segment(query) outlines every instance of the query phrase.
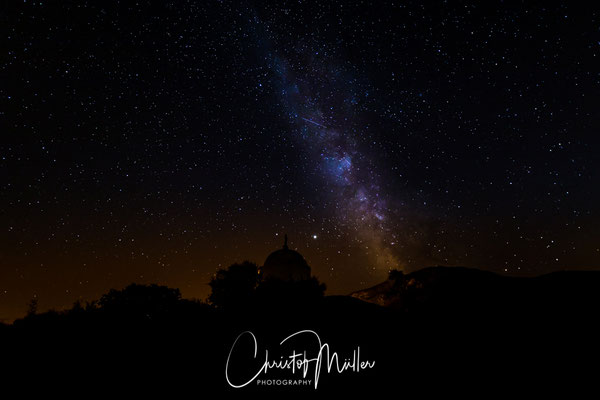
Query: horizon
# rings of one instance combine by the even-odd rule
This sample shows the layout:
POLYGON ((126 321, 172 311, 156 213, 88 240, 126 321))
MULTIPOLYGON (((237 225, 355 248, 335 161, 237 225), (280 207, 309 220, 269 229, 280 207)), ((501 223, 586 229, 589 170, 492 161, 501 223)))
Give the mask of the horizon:
MULTIPOLYGON (((180 288, 159 282, 135 282, 133 281, 119 286, 104 289, 98 296, 87 299, 78 298, 72 304, 67 304, 60 308, 52 307, 44 307, 42 302, 41 307, 37 308, 37 313, 42 314, 49 311, 63 312, 71 309, 75 303, 79 302, 85 304, 99 300, 101 296, 107 293, 111 290, 122 290, 132 285, 141 285, 146 286, 157 285, 180 290, 182 300, 198 301, 205 304, 211 304, 208 298, 210 292, 209 281, 205 285, 207 288, 206 293, 203 297, 190 296, 186 296, 184 291, 180 288)), ((431 265, 421 267, 408 272, 400 270, 395 270, 401 272, 406 276, 416 272, 430 269, 445 268, 451 269, 454 268, 489 272, 495 275, 513 278, 536 278, 556 273, 567 272, 577 273, 578 272, 593 272, 600 273, 600 271, 593 269, 559 269, 554 271, 544 272, 543 274, 527 275, 519 274, 510 275, 502 274, 486 269, 474 267, 468 267, 457 265, 431 265)), ((325 297, 334 296, 352 297, 355 293, 368 290, 378 286, 386 282, 391 278, 387 277, 383 280, 364 287, 359 287, 349 292, 344 293, 340 292, 331 293, 326 281, 318 280, 327 285, 324 293, 325 297)), ((16 320, 23 319, 26 315, 27 303, 23 307, 24 311, 19 316, 7 318, 0 318, 0 323, 11 324, 16 320)), ((237 261, 231 265, 247 262, 254 264, 260 269, 262 265, 249 260, 237 261)), ((28 303, 34 299, 39 302, 38 296, 29 300, 28 303)), ((229 266, 222 268, 226 270, 229 266)), ((318 279, 320 277, 314 276, 318 279)))

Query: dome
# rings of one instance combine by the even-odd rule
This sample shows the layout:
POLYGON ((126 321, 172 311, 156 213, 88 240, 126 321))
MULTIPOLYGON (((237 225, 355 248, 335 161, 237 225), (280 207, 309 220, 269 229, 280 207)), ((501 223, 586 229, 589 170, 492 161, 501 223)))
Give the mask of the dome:
POLYGON ((264 280, 275 279, 285 281, 295 281, 308 280, 310 277, 311 270, 304 258, 301 254, 288 248, 287 243, 287 235, 285 235, 285 240, 283 248, 275 251, 267 257, 261 270, 262 275, 264 280))

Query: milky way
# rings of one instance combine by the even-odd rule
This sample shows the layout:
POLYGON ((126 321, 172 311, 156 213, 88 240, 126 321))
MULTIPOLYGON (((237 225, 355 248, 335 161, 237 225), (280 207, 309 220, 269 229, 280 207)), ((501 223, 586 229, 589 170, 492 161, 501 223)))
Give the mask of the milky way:
POLYGON ((338 222, 362 248, 370 250, 371 258, 368 268, 388 271, 393 268, 402 268, 398 258, 394 256, 392 248, 395 238, 390 225, 387 221, 389 196, 380 189, 376 162, 365 155, 361 148, 361 140, 365 135, 357 110, 357 103, 352 86, 356 79, 347 71, 330 61, 329 57, 323 57, 310 45, 305 52, 296 55, 300 61, 293 65, 283 58, 271 56, 269 66, 276 74, 281 103, 289 117, 290 133, 295 141, 305 148, 310 155, 307 160, 320 178, 313 183, 318 186, 318 191, 325 194, 334 206, 335 210, 329 210, 337 216, 338 222))

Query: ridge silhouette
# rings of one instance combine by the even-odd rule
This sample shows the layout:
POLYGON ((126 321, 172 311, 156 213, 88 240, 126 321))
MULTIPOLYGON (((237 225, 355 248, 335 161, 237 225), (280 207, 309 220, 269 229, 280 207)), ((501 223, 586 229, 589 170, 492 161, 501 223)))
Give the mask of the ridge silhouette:
MULTIPOLYGON (((237 335, 250 329, 265 345, 274 346, 291 333, 305 329, 317 331, 332 347, 346 349, 361 346, 361 354, 376 361, 377 368, 355 375, 326 375, 319 384, 319 391, 352 394, 364 387, 376 387, 380 390, 395 390, 398 380, 409 382, 422 393, 438 394, 466 387, 460 384, 467 377, 471 388, 488 385, 498 386, 497 377, 510 365, 512 377, 527 376, 528 383, 560 377, 565 382, 587 372, 574 356, 583 352, 590 355, 595 349, 595 320, 600 302, 600 272, 559 272, 532 278, 508 278, 490 272, 466 268, 430 267, 408 274, 393 270, 385 283, 345 296, 325 296, 325 286, 315 278, 300 282, 262 281, 256 264, 246 261, 217 272, 210 283, 212 291, 207 301, 183 299, 179 290, 165 286, 132 284, 120 290, 112 289, 95 302, 76 303, 66 311, 31 312, 11 325, 1 325, 0 333, 8 340, 29 340, 22 357, 35 357, 49 376, 70 376, 74 384, 90 385, 100 376, 123 377, 119 384, 137 383, 175 385, 192 388, 200 382, 215 390, 234 391, 224 380, 225 359, 237 335)), ((504 382, 504 389, 523 384, 523 379, 516 378, 511 382, 504 382)), ((269 389, 311 391, 311 387, 269 389)), ((249 386, 246 391, 265 390, 249 386)))

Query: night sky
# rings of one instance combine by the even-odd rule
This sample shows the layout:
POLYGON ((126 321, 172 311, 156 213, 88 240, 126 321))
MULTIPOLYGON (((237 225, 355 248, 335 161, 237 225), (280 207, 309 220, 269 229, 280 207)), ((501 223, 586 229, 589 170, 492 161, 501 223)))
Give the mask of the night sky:
POLYGON ((120 2, 32 1, 4 3, 1 8, 0 109, 0 321, 23 316, 30 299, 37 297, 40 309, 69 307, 76 299, 89 300, 133 282, 164 284, 181 289, 185 297, 207 298, 208 282, 217 269, 247 259, 260 265, 270 252, 282 246, 285 232, 331 294, 348 293, 383 281, 392 267, 409 271, 432 265, 458 265, 481 268, 508 275, 531 276, 562 269, 597 269, 600 265, 599 113, 600 99, 600 11, 520 2, 402 2, 326 2, 158 1, 120 2))

